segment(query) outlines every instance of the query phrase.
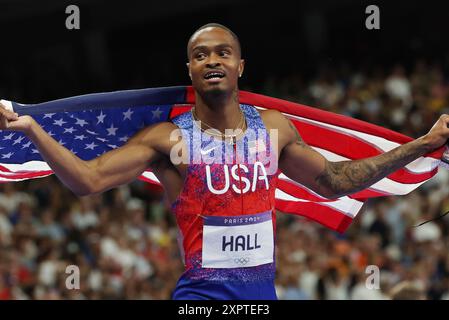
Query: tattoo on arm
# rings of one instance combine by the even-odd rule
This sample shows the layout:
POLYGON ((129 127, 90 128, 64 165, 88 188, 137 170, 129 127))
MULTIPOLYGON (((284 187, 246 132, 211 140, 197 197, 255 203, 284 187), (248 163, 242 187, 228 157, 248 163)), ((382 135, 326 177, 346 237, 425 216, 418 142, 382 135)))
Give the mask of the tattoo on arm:
POLYGON ((410 162, 418 158, 426 153, 426 149, 419 139, 403 145, 381 155, 365 159, 350 161, 332 162, 326 161, 325 169, 314 179, 319 188, 319 193, 324 194, 331 194, 331 197, 338 197, 357 192, 363 190, 395 171, 403 167, 410 162))

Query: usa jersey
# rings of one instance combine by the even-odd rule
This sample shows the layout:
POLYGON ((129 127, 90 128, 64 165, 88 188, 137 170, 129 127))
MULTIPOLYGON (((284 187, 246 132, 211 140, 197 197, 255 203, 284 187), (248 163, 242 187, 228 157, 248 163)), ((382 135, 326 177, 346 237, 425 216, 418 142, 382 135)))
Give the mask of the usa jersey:
POLYGON ((179 242, 185 266, 185 270, 178 282, 173 294, 173 299, 276 299, 274 284, 275 268, 275 190, 279 172, 277 166, 277 155, 264 124, 257 110, 250 105, 239 105, 247 122, 247 129, 235 146, 198 130, 191 113, 187 112, 172 120, 181 129, 186 148, 188 163, 186 176, 183 188, 171 208, 179 227, 179 242))

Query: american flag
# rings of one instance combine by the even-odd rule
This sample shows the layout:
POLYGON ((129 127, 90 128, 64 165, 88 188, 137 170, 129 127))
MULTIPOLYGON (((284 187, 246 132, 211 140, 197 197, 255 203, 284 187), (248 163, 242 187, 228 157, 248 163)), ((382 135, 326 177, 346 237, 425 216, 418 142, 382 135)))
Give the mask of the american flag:
MULTIPOLYGON (((90 160, 108 151, 121 146, 134 134, 142 128, 157 122, 166 121, 190 109, 194 103, 194 92, 192 87, 171 87, 121 91, 84 95, 37 104, 24 104, 3 100, 1 102, 19 115, 30 115, 56 140, 84 160, 90 160)), ((249 92, 240 91, 240 102, 261 109, 276 109, 280 111, 293 122, 306 143, 319 152, 330 161, 336 161, 366 158, 380 154, 412 140, 405 135, 359 120, 299 104, 249 92)), ((334 200, 324 198, 302 185, 290 179, 281 173, 276 192, 276 207, 281 211, 306 217, 316 221, 333 230, 344 233, 368 198, 383 196, 404 195, 414 190, 436 174, 444 151, 443 147, 416 160, 366 189, 357 193, 334 200)), ((0 131, 0 182, 16 181, 47 176, 53 173, 50 167, 45 163, 32 143, 24 134, 18 132, 0 131)), ((140 176, 141 180, 156 183, 160 183, 150 169, 140 176)))

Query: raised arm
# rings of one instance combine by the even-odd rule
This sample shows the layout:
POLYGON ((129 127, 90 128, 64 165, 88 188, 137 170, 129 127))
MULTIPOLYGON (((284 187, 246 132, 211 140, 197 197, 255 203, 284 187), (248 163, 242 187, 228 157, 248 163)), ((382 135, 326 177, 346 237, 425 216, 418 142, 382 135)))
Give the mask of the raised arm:
POLYGON ((99 157, 89 161, 82 160, 66 148, 61 145, 45 132, 31 116, 18 116, 0 105, 0 130, 20 131, 26 134, 34 144, 44 159, 63 183, 76 194, 80 196, 101 192, 122 184, 128 183, 136 178, 155 160, 160 156, 159 145, 170 126, 175 125, 167 123, 160 123, 142 130, 134 136, 123 146, 106 153, 99 157))
POLYGON ((364 189, 427 153, 443 145, 449 138, 449 115, 442 115, 429 132, 424 136, 377 156, 364 159, 349 161, 332 162, 327 160, 319 153, 305 143, 292 123, 282 115, 276 115, 278 124, 281 153, 278 167, 290 178, 300 183, 326 198, 332 199, 354 193, 364 189))

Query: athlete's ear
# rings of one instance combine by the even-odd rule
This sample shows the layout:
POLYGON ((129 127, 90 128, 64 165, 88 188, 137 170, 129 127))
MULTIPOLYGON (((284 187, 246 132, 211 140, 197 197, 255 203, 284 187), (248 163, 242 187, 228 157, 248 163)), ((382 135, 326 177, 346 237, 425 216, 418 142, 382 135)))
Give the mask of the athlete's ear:
POLYGON ((187 61, 186 65, 188 69, 190 79, 192 79, 192 77, 190 69, 190 63, 188 62, 187 61))
POLYGON ((242 77, 243 72, 245 63, 245 60, 243 59, 240 60, 238 71, 239 69, 239 77, 242 77))

